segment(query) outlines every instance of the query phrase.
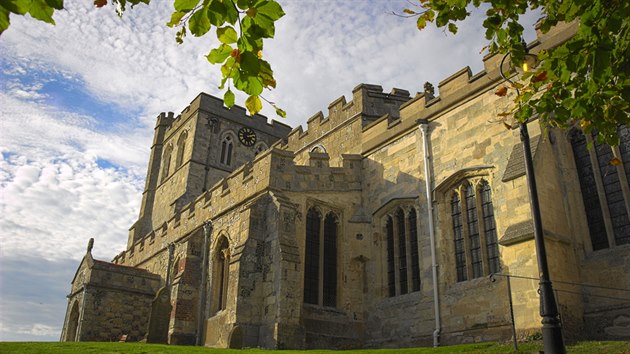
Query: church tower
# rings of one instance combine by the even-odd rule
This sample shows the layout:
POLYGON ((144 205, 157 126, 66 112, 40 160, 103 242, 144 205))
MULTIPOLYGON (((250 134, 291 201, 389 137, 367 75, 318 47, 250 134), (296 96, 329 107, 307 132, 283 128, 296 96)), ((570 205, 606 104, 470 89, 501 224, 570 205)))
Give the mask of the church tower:
POLYGON ((129 231, 128 247, 147 234, 159 228, 186 205, 194 200, 223 178, 242 165, 254 159, 256 155, 265 150, 279 140, 285 139, 292 128, 284 124, 274 121, 268 123, 267 118, 261 115, 247 116, 244 108, 235 105, 232 109, 225 108, 222 101, 203 93, 198 96, 176 117, 171 113, 161 113, 157 119, 139 218, 129 231))

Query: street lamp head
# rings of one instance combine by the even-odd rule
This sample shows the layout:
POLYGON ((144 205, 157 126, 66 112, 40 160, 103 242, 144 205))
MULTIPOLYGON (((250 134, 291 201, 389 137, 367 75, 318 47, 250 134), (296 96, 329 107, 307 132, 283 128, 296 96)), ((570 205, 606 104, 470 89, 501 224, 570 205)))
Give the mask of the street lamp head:
MULTIPOLYGON (((523 59, 523 61, 520 69, 521 69, 523 73, 525 73, 532 69, 535 69, 539 63, 538 60, 537 56, 536 56, 532 54, 526 53, 523 59)), ((519 70, 517 69, 517 71, 521 71, 519 70)))
POLYGON ((507 82, 513 83, 508 77, 510 76, 505 73, 510 74, 513 70, 522 75, 523 74, 537 67, 539 63, 537 56, 529 53, 529 50, 525 41, 522 37, 521 42, 523 49, 524 54, 520 65, 514 65, 515 63, 513 61, 510 53, 505 54, 505 55, 501 61, 499 69, 501 75, 507 82), (503 67, 507 63, 507 68, 503 67), (510 59, 508 60, 508 56, 510 59))

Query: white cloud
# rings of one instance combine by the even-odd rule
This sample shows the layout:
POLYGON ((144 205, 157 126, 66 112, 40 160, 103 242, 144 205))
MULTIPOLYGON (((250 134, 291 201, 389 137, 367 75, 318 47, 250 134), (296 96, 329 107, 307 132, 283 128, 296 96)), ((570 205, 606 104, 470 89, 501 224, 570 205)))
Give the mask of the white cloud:
POLYGON ((34 335, 35 336, 55 336, 60 332, 61 328, 57 327, 48 326, 40 323, 36 323, 32 325, 19 328, 17 331, 18 333, 34 335))
POLYGON ((0 218, 2 253, 21 254, 38 254, 48 259, 69 258, 79 258, 88 238, 94 236, 101 243, 97 249, 107 259, 123 248, 126 242, 126 231, 137 215, 150 137, 143 137, 136 131, 101 133, 93 130, 93 122, 91 118, 58 111, 44 105, 26 104, 0 93, 4 109, 0 136, 2 156, 0 160, 0 207, 2 211, 0 218), (97 163, 98 159, 106 160, 123 168, 102 168, 97 163))

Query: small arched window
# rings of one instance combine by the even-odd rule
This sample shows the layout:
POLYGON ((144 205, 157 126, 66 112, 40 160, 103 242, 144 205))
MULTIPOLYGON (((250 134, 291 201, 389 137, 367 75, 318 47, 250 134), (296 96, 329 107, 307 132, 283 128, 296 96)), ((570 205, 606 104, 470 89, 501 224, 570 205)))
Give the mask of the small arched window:
POLYGON ((228 241, 226 237, 222 236, 218 243, 218 245, 214 254, 213 263, 213 277, 212 286, 213 304, 212 308, 215 313, 226 308, 227 296, 228 291, 229 273, 230 254, 228 241))
POLYGON ((327 152, 323 145, 319 144, 317 145, 311 149, 311 152, 322 153, 327 153, 327 152))
POLYGON ((256 156, 264 151, 268 149, 268 148, 265 144, 261 142, 256 146, 254 154, 256 156))
POLYGON ((169 174, 170 170, 171 158, 173 149, 172 145, 169 144, 164 151, 162 161, 162 171, 161 182, 165 181, 169 174))
POLYGON ((221 151, 220 162, 225 165, 231 165, 232 156, 233 148, 233 139, 231 135, 226 135, 223 140, 221 144, 221 151))
POLYGON ((175 168, 179 168, 182 165, 185 151, 187 136, 187 131, 184 131, 180 136, 177 142, 177 150, 176 163, 175 168))

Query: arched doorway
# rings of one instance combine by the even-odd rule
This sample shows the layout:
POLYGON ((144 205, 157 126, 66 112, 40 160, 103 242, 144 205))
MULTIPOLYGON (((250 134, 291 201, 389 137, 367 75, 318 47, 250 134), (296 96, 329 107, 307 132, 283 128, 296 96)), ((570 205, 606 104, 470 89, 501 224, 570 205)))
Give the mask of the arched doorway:
POLYGON ((66 334, 66 341, 72 342, 77 341, 77 334, 79 318, 79 310, 78 303, 79 302, 75 301, 70 312, 66 334))

